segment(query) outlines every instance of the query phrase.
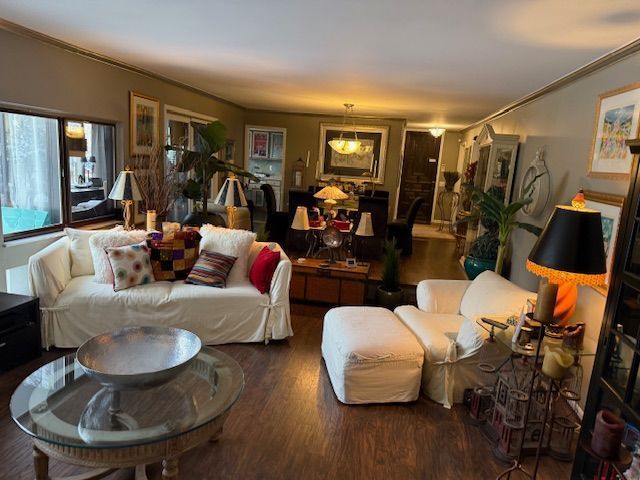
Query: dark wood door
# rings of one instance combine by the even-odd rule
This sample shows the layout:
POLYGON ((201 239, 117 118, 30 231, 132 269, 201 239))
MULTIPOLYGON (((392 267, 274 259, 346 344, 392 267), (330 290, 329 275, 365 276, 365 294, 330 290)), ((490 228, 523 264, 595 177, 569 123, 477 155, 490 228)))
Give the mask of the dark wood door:
POLYGON ((400 191, 398 205, 398 218, 405 218, 411 204, 416 197, 420 196, 424 197, 425 201, 418 214, 417 221, 423 223, 431 223, 431 216, 436 186, 441 137, 436 138, 428 132, 416 132, 410 131, 406 133, 400 191))

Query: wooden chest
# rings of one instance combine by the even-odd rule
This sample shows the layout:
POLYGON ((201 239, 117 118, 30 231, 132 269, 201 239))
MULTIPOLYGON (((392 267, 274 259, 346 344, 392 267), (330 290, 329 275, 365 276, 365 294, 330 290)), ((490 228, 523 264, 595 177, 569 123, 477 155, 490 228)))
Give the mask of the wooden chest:
POLYGON ((290 286, 290 299, 297 300, 326 303, 336 305, 364 305, 366 290, 370 266, 366 263, 360 263, 354 267, 347 267, 344 260, 324 267, 325 260, 307 258, 302 264, 296 260, 292 260, 293 267, 292 278, 290 286))

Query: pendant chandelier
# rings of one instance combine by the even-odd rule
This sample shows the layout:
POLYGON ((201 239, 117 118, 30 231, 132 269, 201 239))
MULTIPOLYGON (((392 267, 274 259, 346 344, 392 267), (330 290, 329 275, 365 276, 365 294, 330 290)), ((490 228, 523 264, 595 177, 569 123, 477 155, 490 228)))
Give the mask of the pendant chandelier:
POLYGON ((444 128, 434 127, 432 128, 430 128, 429 131, 432 135, 433 137, 437 138, 441 136, 445 131, 445 129, 444 128))
POLYGON ((339 138, 334 138, 328 142, 329 146, 338 153, 343 154, 353 154, 359 151, 361 144, 357 137, 357 133, 355 129, 355 122, 353 122, 353 131, 356 139, 342 138, 345 131, 347 117, 349 114, 353 115, 353 104, 345 103, 345 112, 343 120, 343 123, 339 138))

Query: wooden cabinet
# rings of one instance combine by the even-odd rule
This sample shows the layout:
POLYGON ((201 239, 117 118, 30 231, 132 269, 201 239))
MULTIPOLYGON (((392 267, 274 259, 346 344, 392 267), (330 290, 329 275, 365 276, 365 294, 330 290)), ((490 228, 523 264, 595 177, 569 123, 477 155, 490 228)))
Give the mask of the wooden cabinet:
MULTIPOLYGON (((599 459, 595 458, 588 447, 597 412, 603 409, 610 410, 621 416, 625 421, 634 426, 640 425, 640 234, 640 170, 639 165, 640 139, 629 142, 632 151, 635 155, 632 168, 628 193, 623 207, 606 305, 604 318, 599 338, 599 342, 581 429, 581 441, 578 447, 571 478, 596 478, 600 465, 599 459)), ((621 478, 614 475, 606 478, 621 478)), ((616 462, 608 462, 613 466, 616 462)))
POLYGON ((347 267, 344 262, 338 262, 325 267, 325 260, 315 259, 307 259, 302 264, 293 259, 293 271, 290 286, 290 298, 294 300, 316 302, 338 305, 360 305, 364 304, 369 271, 369 264, 359 264, 355 267, 347 267))
POLYGON ((5 371, 22 364, 40 355, 41 347, 39 302, 37 298, 0 292, 0 371, 5 371))

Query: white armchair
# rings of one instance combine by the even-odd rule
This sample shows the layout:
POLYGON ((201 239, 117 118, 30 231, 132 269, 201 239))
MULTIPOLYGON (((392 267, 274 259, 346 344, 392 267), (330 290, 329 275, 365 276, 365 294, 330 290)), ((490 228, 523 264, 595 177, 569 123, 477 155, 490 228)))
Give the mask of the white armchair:
POLYGON ((465 389, 490 382, 477 367, 482 349, 482 361, 497 363, 510 352, 496 344, 485 345, 486 332, 476 324, 476 319, 483 316, 507 316, 520 313, 521 309, 534 294, 519 287, 493 272, 488 271, 481 274, 474 281, 444 280, 423 280, 417 286, 417 308, 413 306, 402 306, 395 309, 395 314, 414 334, 425 351, 422 384, 423 391, 430 398, 448 408, 454 403, 461 403, 465 389))

